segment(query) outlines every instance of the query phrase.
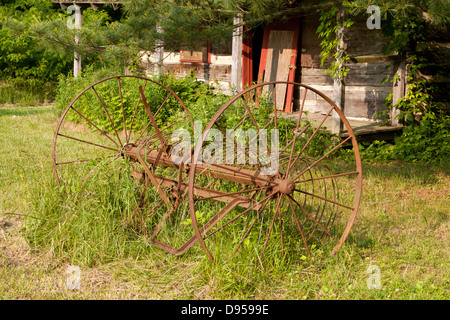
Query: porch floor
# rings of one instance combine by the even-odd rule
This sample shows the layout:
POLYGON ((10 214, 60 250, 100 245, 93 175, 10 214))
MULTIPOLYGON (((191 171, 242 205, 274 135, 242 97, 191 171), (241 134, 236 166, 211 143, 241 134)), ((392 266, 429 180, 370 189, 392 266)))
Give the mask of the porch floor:
MULTIPOLYGON (((398 126, 382 125, 378 122, 374 120, 354 119, 349 119, 347 118, 354 132, 358 136, 358 140, 370 141, 381 140, 393 140, 397 136, 401 135, 403 126, 398 126)), ((302 118, 316 124, 323 120, 324 114, 318 113, 308 113, 308 115, 303 114, 302 118)), ((332 117, 330 116, 324 121, 324 127, 331 128, 332 117)), ((298 119, 298 111, 290 114, 283 114, 284 117, 298 119)), ((347 130, 345 130, 340 133, 340 137, 344 138, 348 136, 347 130)))

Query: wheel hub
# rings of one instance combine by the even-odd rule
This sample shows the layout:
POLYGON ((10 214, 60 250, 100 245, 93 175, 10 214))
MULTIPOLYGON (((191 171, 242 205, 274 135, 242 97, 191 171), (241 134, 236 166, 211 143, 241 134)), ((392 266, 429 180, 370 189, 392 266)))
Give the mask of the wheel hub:
POLYGON ((293 192, 295 185, 295 184, 292 180, 288 179, 283 179, 285 180, 281 180, 278 187, 280 192, 285 194, 289 194, 293 192))

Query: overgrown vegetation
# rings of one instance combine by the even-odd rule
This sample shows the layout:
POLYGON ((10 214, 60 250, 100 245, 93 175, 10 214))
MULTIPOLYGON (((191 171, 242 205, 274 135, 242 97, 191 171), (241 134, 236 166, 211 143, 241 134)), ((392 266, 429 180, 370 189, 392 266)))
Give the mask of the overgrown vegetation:
MULTIPOLYGON (((190 111, 194 121, 200 121, 204 124, 210 121, 214 113, 231 97, 219 92, 213 92, 209 86, 204 82, 196 79, 192 73, 182 78, 177 78, 172 75, 162 75, 149 77, 149 79, 160 83, 172 90, 183 102, 190 111)), ((70 75, 66 76, 60 76, 55 103, 57 110, 61 113, 65 110, 74 97, 84 89, 96 82, 103 79, 118 75, 115 71, 104 69, 96 70, 92 68, 87 68, 80 77, 74 78, 70 75)), ((123 91, 125 93, 124 100, 124 104, 127 108, 126 110, 127 119, 131 121, 135 105, 131 104, 139 100, 139 95, 138 86, 143 85, 143 81, 129 79, 129 81, 125 81, 123 91)), ((144 90, 146 96, 152 98, 147 101, 152 111, 155 112, 164 101, 166 97, 167 93, 163 88, 148 82, 144 90)), ((90 105, 99 103, 98 99, 92 91, 91 94, 83 98, 85 102, 78 104, 81 111, 95 122, 101 117, 106 123, 107 119, 103 119, 104 115, 101 109, 99 114, 92 114, 95 108, 89 109, 90 105)), ((109 106, 115 106, 116 110, 119 111, 121 107, 120 98, 118 87, 115 85, 108 90, 102 90, 105 94, 102 98, 104 103, 109 106)), ((120 112, 114 112, 115 116, 114 123, 117 123, 118 129, 122 128, 122 116, 120 112)), ((178 105, 178 102, 171 96, 168 105, 178 105)), ((164 121, 170 124, 171 117, 167 116, 164 121)), ((145 114, 145 109, 139 108, 139 114, 145 114)), ((171 110, 168 106, 165 110, 171 110)))
MULTIPOLYGON (((392 92, 386 100, 386 109, 377 115, 385 121, 397 120, 405 126, 402 136, 396 138, 393 144, 377 141, 371 144, 364 144, 362 151, 365 159, 401 160, 444 163, 449 161, 448 128, 450 113, 448 94, 449 85, 446 79, 449 70, 444 58, 439 65, 435 60, 440 52, 445 55, 445 52, 428 50, 434 41, 444 41, 449 38, 450 15, 448 3, 444 1, 424 1, 418 0, 403 2, 381 1, 368 2, 364 1, 345 1, 332 7, 319 9, 321 22, 317 30, 318 35, 322 38, 321 46, 322 66, 327 62, 329 66, 327 72, 335 79, 344 79, 348 70, 345 64, 349 59, 339 41, 338 33, 341 28, 351 27, 353 17, 365 14, 369 5, 376 5, 380 8, 382 30, 386 40, 384 51, 385 56, 393 55, 406 62, 408 87, 405 95, 394 104, 392 92), (389 119, 390 111, 395 108, 398 112, 397 119, 389 119), (339 8, 345 13, 338 18, 339 8)), ((394 85, 399 79, 396 75, 392 81, 394 85)))
POLYGON ((48 1, 1 1, 0 10, 0 104, 37 104, 53 99, 58 76, 69 71, 71 67, 71 57, 64 48, 52 46, 43 45, 42 41, 31 34, 30 25, 36 22, 36 19, 51 20, 61 15, 58 11, 52 9, 52 4, 48 1), (6 24, 8 19, 15 21, 23 27, 23 32, 18 32, 6 24))
POLYGON ((227 264, 211 264, 198 245, 181 257, 171 256, 153 246, 148 246, 130 229, 123 224, 123 210, 135 204, 136 199, 127 174, 115 174, 109 182, 101 179, 66 197, 55 183, 50 158, 54 124, 57 117, 54 108, 0 108, 0 129, 0 141, 7 151, 0 154, 0 297, 7 299, 300 299, 339 299, 448 300, 450 296, 449 236, 448 191, 450 187, 448 166, 399 161, 387 163, 364 164, 364 176, 362 205, 349 240, 334 258, 328 256, 328 247, 311 247, 311 254, 264 264, 248 264, 239 259, 227 264), (78 265, 81 269, 80 291, 67 289, 65 271, 68 265, 78 265), (377 289, 369 289, 368 284, 373 273, 367 273, 370 266, 379 266, 381 287, 377 289), (22 239, 23 234, 33 243, 32 248, 22 239))

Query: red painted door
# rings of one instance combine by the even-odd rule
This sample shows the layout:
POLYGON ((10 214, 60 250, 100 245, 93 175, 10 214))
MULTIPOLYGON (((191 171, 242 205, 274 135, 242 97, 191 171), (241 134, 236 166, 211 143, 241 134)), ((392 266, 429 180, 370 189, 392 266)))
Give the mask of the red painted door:
MULTIPOLYGON (((262 82, 279 81, 294 81, 297 57, 297 51, 300 28, 300 20, 293 20, 286 23, 273 23, 266 26, 264 33, 258 76, 258 83, 262 82)), ((285 85, 276 85, 275 100, 277 110, 288 112, 292 112, 293 86, 285 85)))

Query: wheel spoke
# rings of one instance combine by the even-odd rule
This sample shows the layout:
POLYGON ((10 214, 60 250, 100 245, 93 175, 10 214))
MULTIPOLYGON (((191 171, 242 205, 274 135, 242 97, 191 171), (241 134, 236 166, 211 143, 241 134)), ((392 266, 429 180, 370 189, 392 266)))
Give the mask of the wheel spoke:
POLYGON ((287 171, 289 172, 291 168, 301 155, 303 152, 308 146, 311 141, 317 133, 325 121, 330 115, 333 110, 334 110, 334 105, 328 112, 316 129, 314 132, 305 144, 302 149, 296 157, 294 161, 288 169, 287 171))
MULTIPOLYGON (((250 117, 257 132, 257 136, 260 136, 260 130, 258 125, 246 101, 243 97, 244 96, 241 96, 244 102, 244 104, 250 117)), ((267 150, 268 155, 269 154, 269 150, 267 145, 264 140, 264 139, 259 140, 262 142, 263 142, 264 146, 267 150)))
MULTIPOLYGON (((278 213, 279 219, 280 237, 281 243, 282 255, 284 258, 284 245, 283 234, 282 223, 281 210, 280 207, 278 213)), ((282 200, 283 196, 284 195, 280 195, 280 201, 282 200)))
POLYGON ((119 77, 117 77, 118 83, 119 92, 121 104, 121 109, 122 113, 123 123, 125 135, 126 138, 128 136, 127 132, 126 123, 124 107, 123 103, 123 99, 121 83, 121 78, 119 77))
POLYGON ((117 145, 119 147, 121 146, 109 136, 108 134, 99 128, 94 124, 87 118, 76 109, 72 106, 71 107, 72 111, 73 110, 80 116, 84 119, 90 124, 94 127, 111 141, 117 145))
POLYGON ((289 173, 291 165, 291 161, 292 159, 295 146, 295 143, 298 137, 309 128, 310 124, 309 124, 303 129, 301 133, 298 132, 299 127, 301 120, 303 109, 308 89, 306 87, 303 99, 299 113, 298 122, 297 120, 296 128, 294 132, 294 137, 290 153, 288 166, 286 167, 288 168, 286 173, 285 176, 287 177, 289 173))
POLYGON ((241 240, 236 248, 233 253, 233 255, 235 255, 239 248, 247 237, 249 233, 253 227, 255 223, 259 218, 265 207, 270 200, 271 199, 267 199, 258 212, 257 216, 255 218, 241 239, 241 240))
POLYGON ((323 197, 307 192, 302 190, 296 189, 293 190, 310 196, 311 196, 322 200, 331 203, 335 204, 348 209, 350 210, 354 210, 354 208, 340 203, 323 197))
POLYGON ((139 89, 143 104, 148 115, 154 128, 157 135, 161 143, 161 146, 163 146, 165 142, 165 141, 159 129, 153 114, 150 109, 145 98, 142 86, 139 86, 139 89))
POLYGON ((88 144, 92 145, 106 149, 111 150, 117 152, 118 152, 118 149, 116 149, 102 145, 95 143, 80 139, 69 136, 59 133, 58 132, 58 136, 60 136, 77 141, 88 144))
MULTIPOLYGON (((136 114, 142 98, 141 97, 139 94, 139 98, 136 106, 134 111, 131 123, 128 137, 126 142, 129 143, 130 138, 131 138, 133 126, 136 114)), ((145 89, 147 84, 147 80, 145 80, 143 88, 144 91, 145 89)))
POLYGON ((108 118, 113 129, 120 144, 121 145, 123 145, 117 131, 115 127, 108 111, 104 105, 104 104, 98 93, 94 87, 93 85, 91 88, 93 90, 97 97, 103 109, 107 115, 108 118))
POLYGON ((299 127, 301 120, 304 106, 306 98, 307 92, 308 92, 308 88, 305 88, 305 90, 302 102, 299 113, 299 115, 296 127, 296 132, 299 128, 299 127))
POLYGON ((290 197, 285 197, 288 199, 289 205, 295 219, 296 223, 297 226, 301 235, 303 243, 305 244, 305 247, 309 255, 311 255, 310 253, 308 243, 307 245, 306 239, 299 221, 292 203, 292 201, 290 197))
POLYGON ((268 243, 273 227, 275 219, 276 215, 277 216, 281 200, 281 196, 282 195, 278 194, 278 197, 276 209, 274 213, 268 233, 266 237, 264 245, 261 256, 261 260, 262 260, 268 243))

